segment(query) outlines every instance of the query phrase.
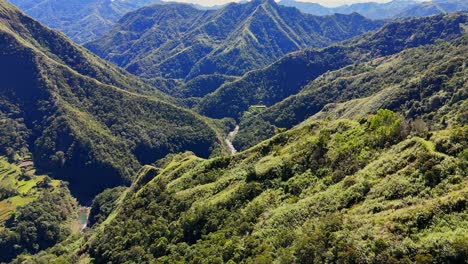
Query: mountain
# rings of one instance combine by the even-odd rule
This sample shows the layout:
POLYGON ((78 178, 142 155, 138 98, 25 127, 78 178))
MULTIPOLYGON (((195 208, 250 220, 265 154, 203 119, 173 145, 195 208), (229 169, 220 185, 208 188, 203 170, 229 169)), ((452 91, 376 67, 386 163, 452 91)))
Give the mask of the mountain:
POLYGON ((439 14, 444 13, 449 13, 459 11, 468 11, 468 4, 466 1, 450 0, 432 0, 434 1, 420 3, 420 4, 414 7, 401 12, 398 16, 400 17, 421 16, 427 16, 439 14))
MULTIPOLYGON (((202 260, 211 263, 324 263, 416 263, 424 261, 439 263, 462 263, 466 256, 466 210, 468 193, 465 169, 466 164, 467 126, 429 133, 418 129, 402 129, 407 122, 399 115, 387 110, 381 110, 375 115, 363 117, 358 121, 346 119, 308 122, 296 128, 278 135, 246 151, 233 156, 205 160, 188 153, 175 156, 160 163, 161 168, 146 166, 139 173, 134 183, 119 199, 112 214, 88 241, 76 243, 70 242, 33 258, 37 260, 60 256, 64 261, 77 260, 77 254, 66 254, 62 249, 67 248, 96 263, 197 263, 202 260)), ((28 260, 27 255, 14 263, 28 260)))
POLYGON ((139 50, 128 62, 144 60, 150 54, 172 61, 174 67, 152 68, 160 72, 142 80, 74 43, 63 34, 47 28, 6 2, 0 1, 0 261, 15 264, 26 263, 463 263, 467 260, 468 150, 468 96, 467 91, 468 13, 462 12, 393 21, 375 31, 353 36, 381 24, 356 14, 315 17, 265 0, 226 6, 218 10, 198 10, 189 5, 172 4, 146 7, 124 16, 120 21, 133 26, 109 39, 121 61, 139 50), (254 61, 262 56, 282 57, 248 73, 217 72, 223 65, 235 68, 239 61, 254 61), (203 62, 210 59, 214 69, 206 69, 203 62), (202 47, 214 49, 205 55, 202 47), (237 40, 245 42, 241 52, 237 40), (297 51, 283 55, 290 48, 297 51))
POLYGON ((290 128, 310 117, 317 118, 332 118, 361 116, 369 113, 373 113, 379 109, 390 109, 399 112, 408 119, 421 119, 428 123, 432 128, 440 129, 453 123, 466 123, 466 87, 466 81, 462 78, 467 73, 463 65, 467 62, 464 54, 467 52, 467 38, 466 33, 463 38, 453 43, 407 50, 389 57, 379 58, 366 63, 356 64, 334 72, 327 73, 309 84, 298 94, 290 97, 266 109, 259 115, 245 119, 240 125, 241 129, 234 142, 237 149, 244 149, 264 139, 272 136, 278 128, 290 128))
POLYGON ((174 105, 169 97, 144 84, 133 76, 93 55, 83 48, 74 44, 61 34, 46 28, 5 2, 0 2, 0 119, 0 151, 13 157, 25 153, 31 153, 37 170, 69 182, 72 193, 82 202, 86 202, 103 189, 129 183, 142 164, 149 164, 172 152, 193 151, 204 158, 219 150, 222 140, 218 139, 218 128, 213 122, 190 111, 174 105))
POLYGON ((102 220, 86 235, 69 239, 34 256, 22 255, 12 263, 45 262, 58 259, 64 262, 121 263, 197 263, 201 260, 212 263, 365 263, 462 263, 466 258, 467 248, 465 231, 468 193, 466 172, 468 139, 466 120, 466 53, 468 46, 468 35, 452 40, 405 50, 399 53, 356 64, 325 74, 305 88, 303 94, 313 93, 320 94, 308 99, 320 100, 338 96, 345 102, 330 105, 321 114, 324 118, 313 118, 235 155, 203 159, 189 152, 168 156, 152 165, 144 166, 137 174, 130 188, 106 190, 93 201, 93 215, 102 220), (396 107, 400 113, 380 108, 398 106, 409 107, 416 114, 410 115, 396 107), (434 126, 434 121, 440 121, 441 126, 434 126), (363 94, 361 99, 352 98, 363 94))
POLYGON ((125 68, 132 73, 146 78, 163 77, 189 80, 201 75, 215 74, 234 75, 241 75, 246 72, 266 65, 288 53, 307 47, 323 47, 335 42, 350 38, 359 34, 378 28, 382 23, 368 20, 358 14, 321 17, 303 14, 296 9, 277 5, 273 0, 256 0, 243 4, 230 4, 219 10, 202 11, 191 6, 180 4, 155 5, 137 10, 124 16, 110 32, 101 38, 85 45, 89 49, 99 56, 125 68))
POLYGON ((333 14, 332 9, 321 5, 317 3, 304 2, 292 0, 282 0, 277 3, 280 5, 291 7, 294 7, 300 10, 301 12, 309 14, 321 16, 333 14))
POLYGON ((346 14, 349 13, 356 12, 370 18, 380 19, 389 18, 393 18, 398 17, 401 13, 413 8, 417 8, 420 4, 419 2, 411 0, 394 0, 387 3, 372 3, 374 2, 366 3, 358 3, 351 5, 347 6, 343 6, 332 9, 333 12, 346 14))
POLYGON ((390 23, 378 30, 339 44, 322 49, 307 49, 289 54, 272 64, 262 69, 249 72, 237 80, 223 85, 214 92, 204 97, 195 107, 201 114, 215 118, 229 117, 241 120, 245 112, 253 105, 260 105, 271 106, 294 94, 298 93, 306 84, 328 71, 336 70, 360 61, 366 61, 378 57, 394 54, 405 49, 433 43, 439 39, 453 39, 462 35, 468 18, 467 13, 437 16, 390 23))
POLYGON ((411 0, 395 0, 385 3, 378 3, 374 2, 364 3, 359 3, 331 8, 328 8, 315 3, 311 3, 292 0, 283 0, 278 3, 281 5, 295 7, 305 13, 316 15, 328 15, 336 13, 345 14, 358 13, 372 19, 385 19, 418 16, 427 16, 448 13, 458 11, 468 11, 468 7, 466 1, 460 0, 436 0, 423 2, 411 0))
POLYGON ((123 15, 146 5, 158 3, 161 4, 164 2, 157 0, 87 0, 69 0, 65 1, 57 0, 8 0, 30 16, 38 20, 42 23, 54 29, 56 29, 64 33, 73 40, 78 43, 84 43, 95 39, 106 33, 123 15))

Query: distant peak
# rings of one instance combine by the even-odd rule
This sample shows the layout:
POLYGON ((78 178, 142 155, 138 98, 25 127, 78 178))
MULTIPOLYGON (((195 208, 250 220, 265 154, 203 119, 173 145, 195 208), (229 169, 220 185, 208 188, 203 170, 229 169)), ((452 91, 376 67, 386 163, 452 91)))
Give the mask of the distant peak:
POLYGON ((273 0, 252 0, 251 3, 259 5, 265 4, 272 5, 276 5, 277 3, 273 0))

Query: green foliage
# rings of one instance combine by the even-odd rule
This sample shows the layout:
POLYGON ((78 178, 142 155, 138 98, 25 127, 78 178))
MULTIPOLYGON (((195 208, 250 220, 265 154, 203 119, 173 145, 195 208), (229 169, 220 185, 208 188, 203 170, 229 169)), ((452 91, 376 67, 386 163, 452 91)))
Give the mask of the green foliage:
POLYGON ((21 161, 16 164, 10 163, 6 157, 0 157, 0 252, 0 262, 7 262, 14 258, 19 254, 24 253, 34 253, 54 245, 67 237, 71 231, 71 221, 75 216, 76 201, 71 196, 67 188, 67 185, 59 181, 50 179, 49 177, 35 174, 34 164, 30 161, 21 161))
POLYGON ((393 143, 392 140, 397 141, 400 133, 401 123, 402 119, 396 114, 389 110, 382 109, 377 111, 377 114, 371 119, 369 128, 373 131, 376 139, 376 144, 382 146, 388 143, 393 143))
POLYGON ((118 187, 111 189, 107 189, 105 190, 94 198, 92 203, 88 221, 89 226, 93 226, 93 225, 102 223, 110 214, 116 207, 118 198, 121 196, 125 189, 125 187, 118 187))
MULTIPOLYGON (((464 124, 466 121, 463 113, 466 108, 466 96, 463 77, 466 73, 465 58, 467 37, 465 36, 447 43, 440 42, 432 46, 406 50, 400 53, 384 58, 378 58, 369 62, 356 64, 331 72, 324 74, 304 87, 302 91, 268 108, 260 114, 243 120, 240 125, 241 129, 234 142, 236 149, 241 150, 274 135, 275 128, 290 128, 311 117, 315 119, 338 118, 342 117, 349 118, 375 113, 380 109, 385 108, 401 113, 406 119, 415 119, 411 128, 425 132, 424 124, 415 120, 420 119, 437 128, 443 128, 451 124, 464 124), (269 127, 268 133, 264 133, 265 127, 269 127)), ((451 24, 466 20, 466 15, 447 15, 427 18, 409 22, 408 30, 411 26, 418 29, 414 23, 418 22, 420 27, 427 26, 440 28, 436 21, 451 24)), ((377 47, 376 52, 392 53, 394 51, 380 50, 379 43, 386 38, 377 38, 373 41, 364 38, 360 44, 363 51, 377 47)), ((392 47, 398 47, 399 43, 388 43, 392 47)), ((389 24, 389 28, 393 29, 395 25, 389 24)), ((427 41, 433 42, 435 38, 427 41)), ((439 34, 445 34, 443 30, 439 34)), ((402 30, 407 27, 397 29, 402 30)))
POLYGON ((22 148, 27 148, 32 154, 37 168, 50 173, 55 177, 69 181, 71 190, 81 201, 90 202, 93 196, 105 189, 129 183, 131 178, 143 164, 150 164, 170 153, 182 152, 189 150, 202 157, 208 157, 220 147, 217 129, 206 119, 190 111, 173 105, 170 97, 154 90, 123 71, 97 58, 82 48, 72 43, 60 34, 45 28, 6 3, 0 5, 0 16, 5 18, 0 26, 0 35, 2 46, 0 50, 0 96, 2 104, 0 115, 5 122, 0 123, 0 137, 6 141, 0 144, 0 151, 11 156, 17 153, 23 153, 22 148), (132 92, 151 94, 147 96, 132 92))
POLYGON ((41 193, 40 197, 31 203, 18 208, 15 213, 5 224, 4 228, 0 232, 0 250, 2 253, 0 257, 0 261, 9 261, 22 252, 35 253, 52 246, 61 241, 71 234, 71 220, 75 215, 76 202, 71 196, 68 190, 64 188, 59 188, 49 192, 47 191, 41 193))
MULTIPOLYGON (((172 96, 180 98, 191 98, 191 99, 203 97, 210 93, 215 91, 218 88, 225 83, 231 82, 237 79, 236 77, 232 76, 217 74, 213 74, 209 75, 202 75, 198 76, 191 80, 185 83, 179 83, 178 85, 170 86, 162 90, 164 92, 172 96)), ((154 86, 159 88, 162 85, 152 85, 154 86)), ((154 79, 149 81, 154 84, 155 83, 154 79)))
MULTIPOLYGON (((333 71, 347 66, 400 52, 406 49, 434 43, 437 39, 452 40, 461 36, 464 32, 460 24, 467 24, 467 14, 458 14, 442 15, 425 18, 390 23, 378 30, 352 39, 340 44, 321 49, 305 49, 285 56, 267 67, 246 74, 238 80, 222 86, 215 92, 205 97, 196 107, 199 112, 205 115, 216 118, 229 117, 240 119, 249 106, 259 104, 271 106, 301 91, 307 84, 328 71, 333 71)), ((266 110, 264 114, 260 115, 264 120, 273 124, 278 127, 290 127, 301 122, 313 113, 320 111, 325 104, 339 101, 335 100, 328 100, 319 96, 312 98, 300 95, 288 98, 285 102, 266 110)), ((347 82, 339 78, 335 78, 338 92, 346 88, 347 82)), ((381 86, 367 87, 366 93, 355 93, 354 96, 366 96, 370 94, 370 89, 377 89, 381 86)), ((325 83, 329 84, 333 79, 327 78, 325 83)), ((379 80, 380 76, 369 80, 379 80)), ((328 90, 320 93, 328 94, 328 90)), ((405 72, 398 72, 399 76, 405 72)), ((305 90, 309 90, 306 86, 305 90)))
MULTIPOLYGON (((322 47, 377 28, 382 22, 369 20, 357 14, 325 17, 317 17, 301 13, 296 9, 284 7, 271 0, 256 0, 247 3, 228 5, 218 10, 202 11, 188 5, 176 4, 150 6, 128 14, 107 34, 101 38, 85 45, 89 49, 101 57, 111 61, 137 75, 147 78, 161 77, 190 80, 203 75, 222 74, 239 76, 251 70, 266 66, 288 53, 307 47, 322 47)), ((207 85, 206 88, 193 90, 198 95, 205 94, 215 86, 207 85)), ((179 90, 190 94, 192 82, 186 92, 182 89, 179 90)), ((204 80, 210 83, 216 80, 204 80)))
POLYGON ((293 9, 279 7, 271 0, 257 0, 242 4, 232 4, 220 10, 203 12, 181 4, 145 8, 124 17, 115 30, 98 42, 88 44, 101 52, 111 51, 114 61, 141 75, 193 79, 180 88, 180 80, 153 78, 150 82, 180 97, 207 97, 203 99, 189 98, 183 102, 190 104, 200 101, 197 109, 217 117, 230 116, 243 121, 238 139, 244 147, 276 134, 246 151, 230 156, 212 156, 223 152, 220 139, 237 124, 232 119, 210 120, 173 104, 178 101, 153 89, 121 70, 91 55, 59 34, 44 28, 6 3, 0 3, 0 152, 10 157, 0 159, 0 261, 51 263, 304 263, 459 263, 467 258, 467 184, 466 67, 466 36, 450 42, 435 41, 440 38, 448 41, 460 36, 466 21, 465 13, 391 23, 378 31, 329 48, 293 53, 264 69, 250 72, 240 79, 211 73, 241 74, 250 69, 266 65, 287 52, 307 46, 322 46, 368 30, 381 22, 370 22, 357 15, 318 18, 301 14, 293 9), (84 202, 105 189, 133 181, 131 188, 106 189, 93 200, 90 216, 93 228, 71 236, 77 207, 66 186, 46 176, 35 176, 32 166, 69 181, 71 189, 84 202), (313 115, 311 119, 290 130, 285 131, 313 115), (434 43, 429 46, 401 51, 405 49, 434 43), (15 165, 9 162, 25 160, 15 165))
POLYGON ((18 155, 23 156, 27 154, 28 144, 27 140, 30 132, 24 124, 24 120, 19 118, 20 119, 14 119, 6 117, 2 117, 0 110, 0 153, 4 154, 8 156, 10 160, 14 160, 18 155))
POLYGON ((112 219, 99 230, 95 240, 90 241, 90 253, 96 262, 156 262, 169 263, 180 262, 197 263, 203 260, 215 263, 302 263, 306 262, 375 263, 390 261, 397 263, 424 261, 450 262, 465 258, 466 206, 467 192, 463 158, 436 152, 436 141, 449 149, 461 143, 466 149, 466 142, 458 136, 445 140, 445 135, 459 135, 467 132, 465 127, 433 133, 428 140, 405 134, 401 128, 401 116, 387 110, 381 110, 375 115, 364 118, 359 122, 344 120, 328 122, 311 122, 276 136, 246 151, 231 157, 202 160, 184 154, 164 163, 165 167, 155 173, 148 174, 149 168, 141 172, 145 184, 137 183, 125 197, 112 219))

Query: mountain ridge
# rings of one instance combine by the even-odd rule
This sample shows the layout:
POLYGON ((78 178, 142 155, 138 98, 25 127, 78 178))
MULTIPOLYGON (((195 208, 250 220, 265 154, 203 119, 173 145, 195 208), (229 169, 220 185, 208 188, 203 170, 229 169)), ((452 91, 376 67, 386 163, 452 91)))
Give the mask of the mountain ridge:
POLYGON ((303 12, 318 15, 329 15, 335 13, 347 14, 355 12, 359 13, 369 18, 376 19, 394 19, 418 16, 427 16, 448 13, 458 11, 468 11, 468 5, 461 0, 440 0, 426 1, 404 0, 395 0, 384 3, 371 2, 365 3, 357 3, 335 7, 325 7, 316 3, 311 3, 292 0, 281 0, 279 4, 296 7, 303 12))
POLYGON ((439 38, 444 39, 453 39, 463 34, 463 29, 459 24, 466 24, 467 13, 458 13, 451 15, 442 15, 408 20, 390 23, 378 30, 323 49, 306 49, 289 54, 267 67, 249 72, 234 82, 227 83, 203 98, 195 105, 195 109, 205 115, 216 118, 230 117, 240 121, 244 112, 252 105, 263 105, 270 106, 300 91, 303 86, 328 70, 338 69, 345 66, 359 61, 393 54, 407 48, 433 43, 439 38), (421 33, 425 30, 432 34, 421 33))
POLYGON ((158 0, 134 0, 130 1, 122 0, 100 0, 86 1, 74 0, 68 1, 64 4, 62 1, 52 0, 8 0, 26 13, 49 27, 62 31, 69 37, 76 42, 82 44, 102 35, 109 30, 122 15, 128 12, 152 3, 165 3, 158 0))
POLYGON ((218 133, 210 121, 189 110, 174 105, 166 94, 157 98, 158 93, 150 95, 135 93, 140 90, 155 90, 129 74, 99 59, 82 48, 70 42, 60 34, 43 27, 11 6, 1 3, 0 12, 1 22, 0 27, 2 51, 0 53, 1 82, 0 97, 2 103, 1 118, 10 122, 1 122, 1 131, 8 130, 7 126, 12 122, 28 129, 23 134, 15 133, 12 141, 21 140, 26 143, 18 148, 24 147, 32 153, 37 169, 51 174, 55 177, 69 181, 72 193, 85 203, 94 194, 106 188, 127 183, 142 164, 151 163, 171 152, 183 151, 190 149, 204 156, 208 156, 221 145, 218 133))
POLYGON ((327 17, 316 17, 300 13, 297 9, 280 6, 273 1, 256 0, 243 4, 232 3, 219 10, 202 11, 177 4, 151 6, 129 14, 108 34, 99 40, 84 45, 100 56, 122 66, 131 72, 146 78, 162 77, 167 78, 176 78, 189 80, 199 75, 214 74, 239 75, 247 71, 263 66, 292 51, 309 46, 315 47, 322 46, 377 28, 381 23, 368 20, 358 15, 327 17), (171 21, 169 30, 175 29, 177 37, 159 35, 159 40, 154 38, 161 26, 158 17, 170 8, 190 9, 191 16, 171 21), (179 37, 177 27, 185 29, 179 37), (196 26, 192 27, 194 18, 197 22, 196 26), (235 62, 228 58, 236 58, 235 62))
MULTIPOLYGON (((463 114, 447 114, 438 114, 433 105, 417 96, 416 89, 426 90, 410 81, 419 78, 413 68, 419 68, 420 64, 409 68, 397 59, 388 65, 397 64, 406 69, 399 75, 387 71, 388 79, 382 80, 383 76, 378 74, 370 74, 365 78, 367 72, 361 72, 352 78, 336 75, 337 81, 330 81, 335 72, 331 72, 308 84, 298 94, 293 95, 278 103, 266 109, 257 115, 246 118, 240 123, 241 129, 233 143, 237 149, 243 149, 273 135, 278 128, 284 128, 288 129, 315 115, 324 118, 328 116, 342 117, 351 117, 357 113, 362 114, 366 111, 373 112, 382 107, 401 112, 408 118, 422 118, 432 126, 440 128, 441 122, 446 124, 450 122, 448 117, 458 116, 463 119, 463 114), (325 79, 330 83, 320 88, 314 85, 325 79), (407 72, 413 73, 406 79, 402 78, 407 72), (405 98, 399 101, 398 96, 405 98), (374 79, 381 82, 376 84, 374 79), (378 90, 385 87, 387 90, 378 90), (427 111, 433 113, 428 115, 427 111), (446 116, 442 120, 441 116, 446 116), (370 93, 372 90, 375 94, 370 93)), ((427 83, 429 91, 424 94, 424 98, 433 96, 444 101, 440 104, 448 107, 452 101, 446 98, 442 99, 434 95, 438 93, 449 95, 463 99, 463 95, 458 96, 455 87, 459 87, 461 80, 454 77, 442 68, 435 68, 431 70, 420 68, 421 83, 427 83), (454 78, 457 85, 452 86, 451 82, 444 82, 445 78, 454 78), (440 80, 437 76, 446 76, 440 80)), ((381 59, 377 58, 373 61, 377 61, 387 58, 398 58, 402 54, 413 52, 416 57, 421 55, 417 50, 423 51, 424 46, 411 51, 398 53, 381 59)), ((343 68, 337 72, 346 72, 346 69, 357 69, 370 67, 360 63, 343 68)), ((466 33, 458 43, 460 51, 465 51, 464 46, 466 42, 466 33)), ((456 69, 460 59, 460 55, 455 53, 452 57, 457 58, 456 69)), ((453 58, 447 57, 447 62, 439 61, 442 66, 453 58)), ((403 56, 405 62, 412 62, 410 58, 403 56)), ((464 106, 458 106, 459 110, 463 112, 464 106)), ((432 49, 432 54, 436 53, 432 49)))

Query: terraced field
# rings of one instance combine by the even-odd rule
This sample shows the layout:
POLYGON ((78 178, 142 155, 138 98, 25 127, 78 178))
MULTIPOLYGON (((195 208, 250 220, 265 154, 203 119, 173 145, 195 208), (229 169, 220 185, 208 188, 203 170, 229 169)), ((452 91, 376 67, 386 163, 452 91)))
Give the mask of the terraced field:
POLYGON ((20 164, 11 164, 6 157, 0 157, 0 226, 3 221, 7 220, 17 207, 25 205, 35 200, 41 192, 49 188, 57 188, 61 181, 53 180, 47 183, 46 180, 46 176, 40 175, 35 175, 35 170, 32 162, 24 162, 20 164))

